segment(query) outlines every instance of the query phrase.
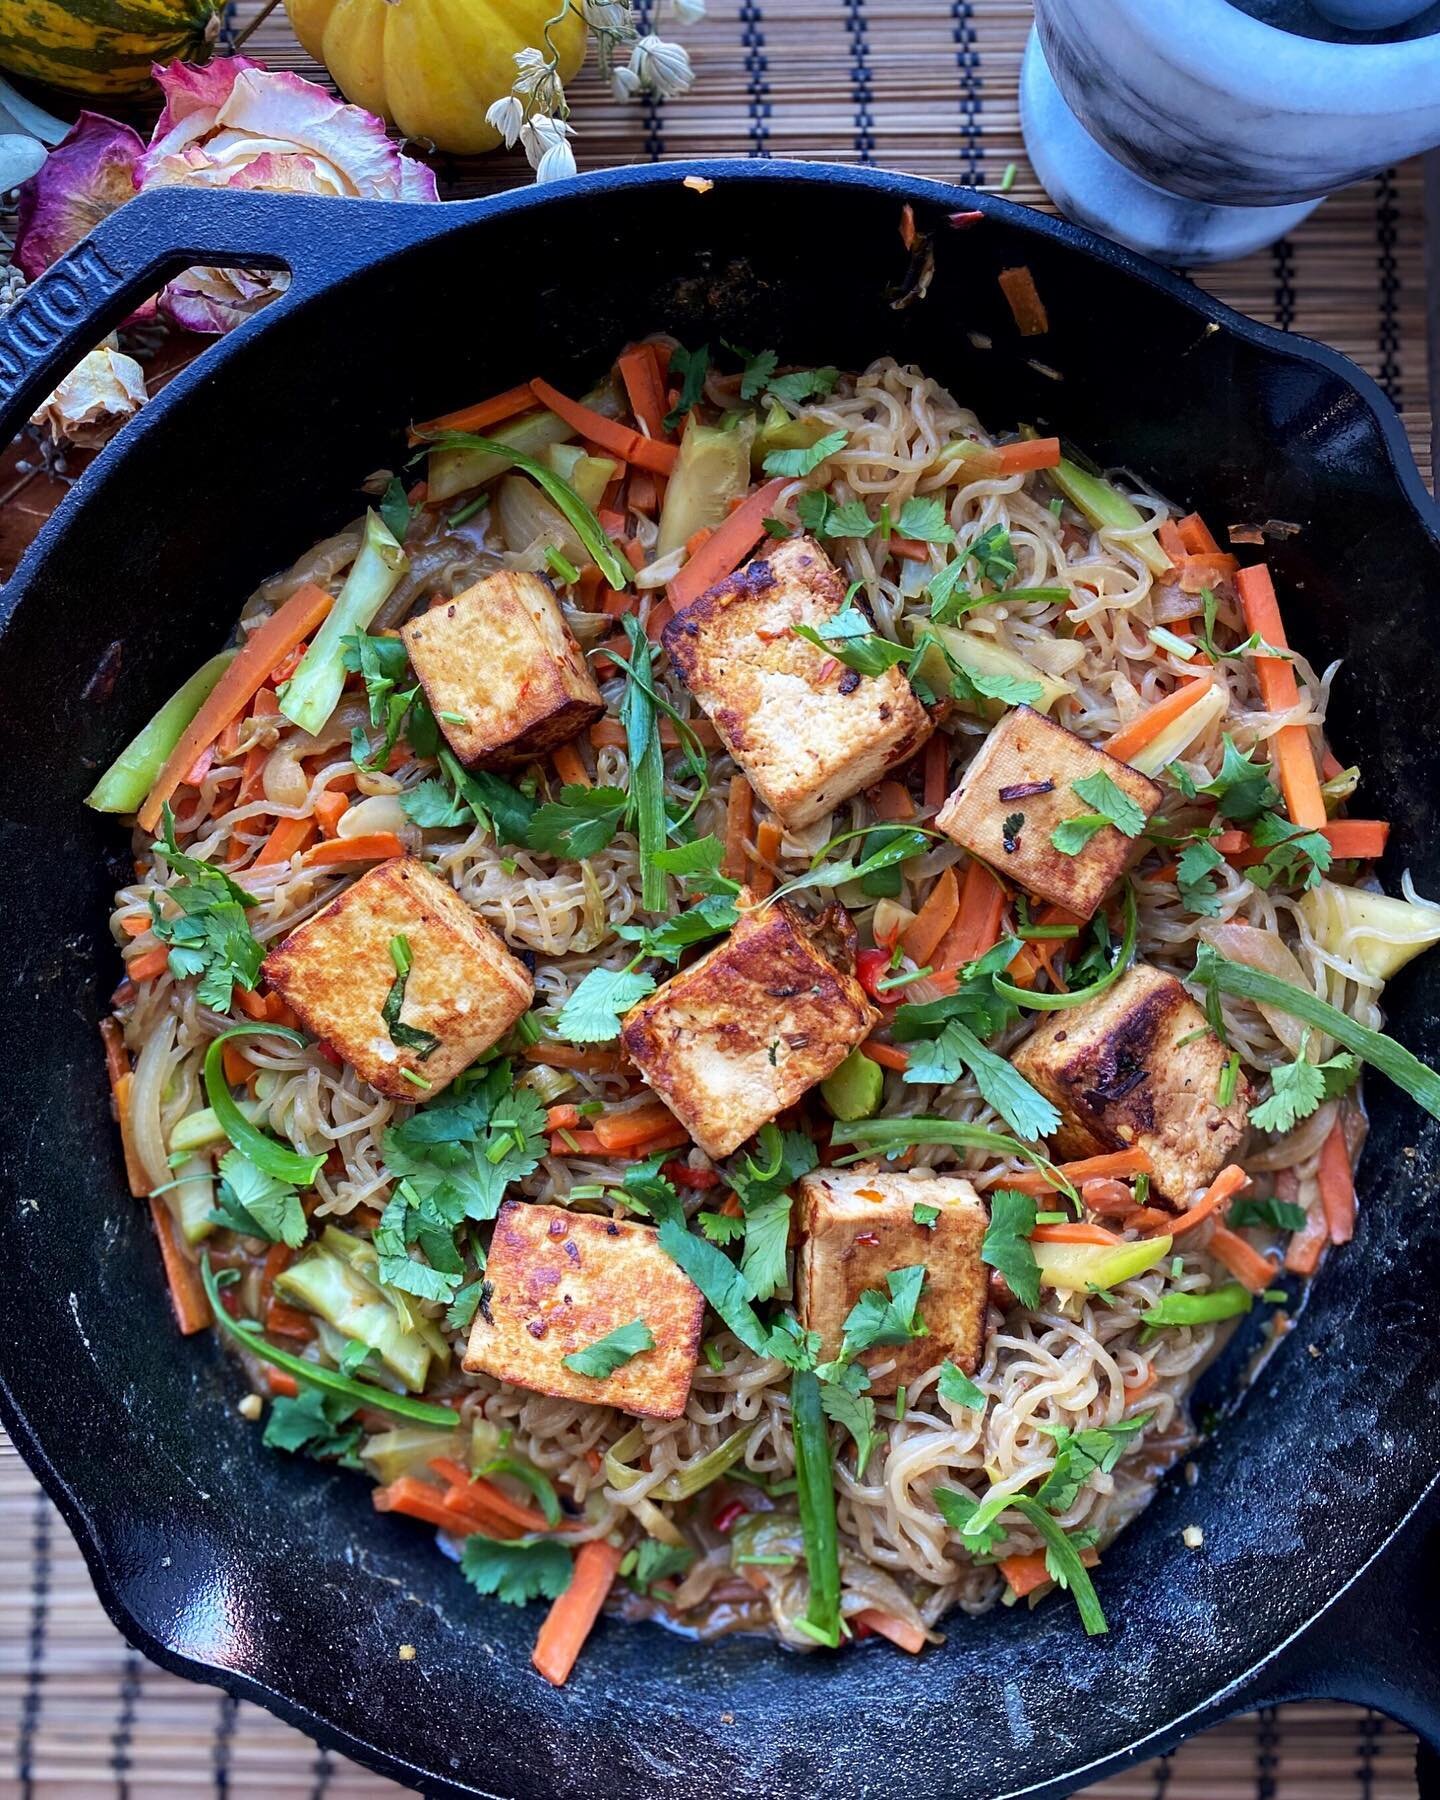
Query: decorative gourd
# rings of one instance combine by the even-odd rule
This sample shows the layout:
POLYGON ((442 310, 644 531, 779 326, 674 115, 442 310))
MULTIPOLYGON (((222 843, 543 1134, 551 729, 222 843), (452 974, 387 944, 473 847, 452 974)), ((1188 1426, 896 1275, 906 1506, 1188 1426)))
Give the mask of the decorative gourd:
MULTIPOLYGON (((408 136, 456 154, 493 149, 501 139, 484 117, 489 106, 510 92, 516 75, 515 53, 528 47, 545 48, 545 26, 558 10, 555 0, 285 0, 292 25, 304 48, 325 65, 346 98, 384 117, 408 136)), ((585 53, 586 27, 575 6, 549 31, 562 83, 578 70, 585 53)))
POLYGON ((0 0, 0 69, 87 97, 153 94, 151 64, 204 58, 218 33, 220 6, 216 0, 0 0))

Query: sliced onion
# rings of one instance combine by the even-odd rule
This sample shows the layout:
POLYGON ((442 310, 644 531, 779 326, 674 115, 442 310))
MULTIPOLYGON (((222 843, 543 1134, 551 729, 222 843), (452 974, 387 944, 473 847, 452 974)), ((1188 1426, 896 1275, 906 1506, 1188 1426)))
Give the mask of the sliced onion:
POLYGON ((152 1188, 167 1185, 170 1175, 161 1117, 161 1102, 170 1071, 177 1024, 175 1016, 171 1013, 147 1036, 136 1061, 130 1100, 131 1126, 135 1150, 152 1188))
POLYGON ((496 514, 507 545, 512 552, 522 553, 537 545, 556 547, 577 566, 585 566, 591 559, 582 540, 557 507, 551 503, 532 481, 523 476, 511 475, 503 478, 498 485, 495 502, 496 514))
POLYGON ((678 574, 686 559, 686 552, 683 545, 636 572, 634 579, 635 589, 643 591, 663 587, 678 574))
MULTIPOLYGON (((1307 992, 1311 991, 1313 985, 1295 954, 1277 936, 1252 926, 1231 921, 1200 926, 1199 935, 1223 955, 1248 966, 1271 974, 1307 992)), ((1256 1002, 1257 1008, 1276 1036, 1293 1056, 1297 1056, 1306 1029, 1300 1021, 1275 1007, 1256 1002)))
POLYGON ((398 835, 410 831, 410 823, 397 793, 381 793, 363 799, 349 806, 340 816, 335 826, 336 834, 340 839, 349 839, 384 832, 398 835))
POLYGON ((337 706, 320 732, 314 735, 294 730, 286 730, 267 759, 262 773, 262 786, 266 798, 272 805, 294 809, 303 805, 309 793, 312 779, 301 766, 302 759, 350 743, 352 731, 367 724, 369 719, 368 704, 362 699, 351 697, 337 706))

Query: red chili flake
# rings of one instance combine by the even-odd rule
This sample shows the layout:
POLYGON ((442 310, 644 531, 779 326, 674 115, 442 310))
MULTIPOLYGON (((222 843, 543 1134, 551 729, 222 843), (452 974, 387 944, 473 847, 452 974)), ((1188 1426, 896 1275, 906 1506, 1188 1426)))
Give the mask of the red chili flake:
POLYGON ((546 1320, 534 1320, 527 1322, 526 1331, 537 1340, 544 1337, 548 1328, 546 1320))
POLYGON ((981 210, 971 210, 967 211, 958 211, 948 215, 948 222, 952 229, 963 230, 970 229, 984 219, 985 215, 981 210))
POLYGON ((747 1513, 749 1509, 743 1500, 737 1498, 729 1501, 719 1508, 712 1517, 712 1526, 718 1533, 728 1533, 738 1519, 747 1513))
POLYGON ((856 1234, 853 1240, 854 1244, 870 1247, 878 1247, 880 1243, 880 1237, 873 1231, 867 1230, 856 1234))
POLYGON ((343 1066, 342 1059, 328 1040, 321 1039, 317 1041, 314 1047, 324 1060, 337 1067, 343 1066))

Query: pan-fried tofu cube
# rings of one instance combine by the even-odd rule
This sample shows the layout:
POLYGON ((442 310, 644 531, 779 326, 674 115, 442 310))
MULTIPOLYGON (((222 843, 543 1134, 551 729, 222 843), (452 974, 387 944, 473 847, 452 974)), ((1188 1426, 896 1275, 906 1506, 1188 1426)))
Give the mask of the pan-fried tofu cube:
POLYGON ((1030 892, 1066 908, 1085 920, 1091 916, 1130 858, 1132 842, 1111 823, 1099 828, 1072 856, 1053 845, 1051 833, 1061 822, 1097 812, 1075 789, 1073 783, 1102 773, 1149 818, 1160 805, 1161 790, 1153 781, 1025 705, 1006 714, 989 734, 958 787, 938 814, 935 824, 954 841, 1030 892))
POLYGON ((532 977, 493 930, 473 912, 450 885, 413 857, 381 863, 358 879, 324 910, 301 925, 264 959, 263 971, 271 987, 291 1006, 307 1030, 325 1041, 381 1094, 414 1102, 427 1087, 441 1087, 508 1032, 533 999, 532 977), (397 1023, 438 1040, 397 1043, 382 1012, 398 976, 392 946, 403 936, 411 958, 397 1023))
POLYGON ((812 919, 782 901, 742 917, 726 940, 628 1012, 621 1027, 624 1049, 707 1155, 723 1158, 835 1069, 879 1020, 853 973, 855 932, 844 910, 834 906, 812 919))
POLYGON ((1011 1058, 1014 1067, 1060 1109, 1063 1123, 1051 1146, 1060 1156, 1081 1157, 1137 1147, 1148 1154, 1154 1167, 1151 1194, 1181 1207, 1231 1160, 1245 1135, 1252 1091, 1243 1073, 1228 1106, 1216 1104, 1217 1088, 1229 1054, 1207 1027, 1204 1015, 1172 974, 1138 963, 1105 994, 1072 1010, 1049 1013, 1011 1058))
POLYGON ((453 599, 435 605, 402 626, 401 635, 428 702, 457 758, 466 765, 512 766, 532 759, 572 738, 604 714, 604 701, 549 585, 533 573, 504 571, 489 575, 453 599))
POLYGON ((825 1359, 840 1352, 844 1321, 864 1290, 873 1289, 887 1295, 886 1274, 922 1263, 927 1271, 917 1311, 928 1333, 901 1345, 877 1346, 857 1358, 867 1369, 886 1368, 885 1374, 872 1374, 871 1392, 884 1397, 950 1357, 965 1373, 973 1373, 983 1353, 989 1279, 980 1254, 988 1223, 988 1212, 967 1179, 882 1172, 871 1166, 814 1171, 799 1182, 799 1217, 802 1241, 797 1268, 798 1312, 803 1327, 820 1332, 825 1359), (931 1226, 915 1222, 916 1204, 939 1209, 931 1226))
POLYGON ((844 608, 845 584, 817 542, 800 536, 769 549, 686 607, 665 628, 664 641, 673 663, 763 801, 786 826, 798 828, 815 821, 913 753, 929 736, 933 726, 898 667, 873 678, 856 673, 792 630, 795 625, 821 626, 844 608))
POLYGON ((543 1204, 508 1201, 499 1210, 485 1272, 485 1283, 464 1360, 464 1368, 548 1395, 606 1405, 645 1417, 676 1418, 684 1412, 698 1351, 705 1303, 700 1291, 660 1247, 655 1228, 543 1204), (655 1344, 603 1377, 583 1375, 565 1366, 564 1359, 638 1319, 648 1327, 655 1344))

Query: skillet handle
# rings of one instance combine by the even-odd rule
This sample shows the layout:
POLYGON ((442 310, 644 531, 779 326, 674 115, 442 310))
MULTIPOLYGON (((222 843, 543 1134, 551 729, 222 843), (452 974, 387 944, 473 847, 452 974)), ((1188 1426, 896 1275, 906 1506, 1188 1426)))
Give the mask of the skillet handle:
POLYGON ((1391 1544, 1338 1599, 1233 1697, 1235 1711, 1296 1699, 1337 1698, 1368 1706, 1392 1717, 1417 1734, 1417 1791, 1419 1800, 1440 1800, 1440 1501, 1434 1493, 1414 1513, 1391 1544))
POLYGON ((170 187, 143 192, 101 221, 94 231, 43 272, 0 319, 0 448, 9 443, 27 421, 35 406, 120 320, 182 270, 195 265, 291 271, 290 288, 265 311, 289 306, 363 264, 378 246, 420 238, 441 227, 442 206, 170 187))

